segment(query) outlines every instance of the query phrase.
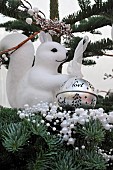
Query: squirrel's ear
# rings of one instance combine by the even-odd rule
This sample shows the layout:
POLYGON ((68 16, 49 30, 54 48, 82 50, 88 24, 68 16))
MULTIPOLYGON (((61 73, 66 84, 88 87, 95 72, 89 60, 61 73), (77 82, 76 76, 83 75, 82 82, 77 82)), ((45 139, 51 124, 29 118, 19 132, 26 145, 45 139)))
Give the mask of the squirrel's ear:
POLYGON ((43 32, 45 31, 41 31, 39 35, 39 39, 41 43, 47 42, 48 41, 52 41, 52 38, 50 34, 48 33, 43 32))
POLYGON ((44 31, 41 31, 39 35, 39 39, 41 43, 43 43, 47 41, 46 34, 44 31))
POLYGON ((48 41, 52 41, 52 38, 50 34, 48 33, 46 33, 47 42, 48 41))

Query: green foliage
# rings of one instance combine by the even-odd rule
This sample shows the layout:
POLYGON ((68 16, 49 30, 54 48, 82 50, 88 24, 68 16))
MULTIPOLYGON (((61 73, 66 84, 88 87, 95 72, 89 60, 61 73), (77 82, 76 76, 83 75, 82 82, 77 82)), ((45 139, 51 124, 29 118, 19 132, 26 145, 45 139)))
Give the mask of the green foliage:
POLYGON ((69 170, 107 170, 106 163, 102 155, 98 154, 97 149, 99 147, 106 150, 108 153, 111 146, 112 148, 113 133, 108 131, 104 130, 101 124, 98 120, 92 120, 92 119, 83 126, 79 124, 76 127, 76 133, 72 135, 76 139, 74 146, 68 145, 64 142, 52 131, 50 131, 51 135, 48 134, 48 130, 45 124, 40 123, 42 116, 38 113, 31 117, 30 122, 26 119, 20 119, 17 114, 17 109, 9 109, 1 107, 0 114, 0 122, 2 122, 1 135, 2 137, 0 143, 1 152, 0 153, 0 166, 2 170, 9 170, 32 170, 30 169, 37 170, 64 170, 62 169, 69 170), (86 148, 82 149, 82 147, 84 144, 86 148), (76 149, 77 146, 80 149, 76 149), (109 145, 108 143, 109 140, 109 145))
POLYGON ((87 151, 82 152, 84 151, 81 151, 80 154, 82 158, 80 163, 83 169, 86 170, 92 170, 90 169, 95 170, 105 170, 106 168, 105 162, 101 155, 100 155, 93 151, 90 151, 90 152, 86 150, 87 151))
POLYGON ((8 124, 14 122, 12 123, 16 123, 20 120, 19 119, 17 116, 17 110, 16 109, 12 109, 6 108, 1 107, 0 110, 0 140, 2 136, 2 132, 3 128, 7 127, 8 124))
POLYGON ((74 33, 78 32, 82 32, 87 31, 91 33, 95 34, 95 29, 100 28, 104 26, 109 25, 111 26, 111 21, 105 17, 103 16, 92 16, 86 19, 81 20, 79 23, 75 24, 72 25, 72 32, 76 32, 74 33))
POLYGON ((24 20, 25 20, 28 15, 24 10, 20 10, 18 7, 21 5, 21 1, 19 0, 14 1, 16 0, 2 0, 2 2, 0 4, 0 13, 1 13, 6 16, 17 19, 24 20))
POLYGON ((88 8, 87 7, 91 4, 91 1, 89 0, 78 0, 78 3, 79 5, 83 12, 84 11, 88 8))
POLYGON ((113 47, 113 43, 111 39, 107 38, 108 39, 101 39, 101 41, 97 41, 93 43, 90 42, 88 47, 87 48, 87 52, 90 54, 87 56, 92 56, 97 55, 95 56, 100 56, 104 55, 105 52, 104 52, 107 48, 107 50, 111 50, 113 47))
POLYGON ((91 120, 87 123, 86 123, 84 128, 81 129, 80 127, 80 132, 81 136, 84 136, 86 141, 86 142, 90 144, 90 147, 93 143, 94 147, 98 144, 102 142, 104 139, 105 131, 102 126, 101 122, 98 120, 92 120, 94 119, 91 120))
MULTIPOLYGON (((72 31, 73 33, 80 32, 88 31, 93 34, 98 33, 96 34, 100 34, 101 33, 95 30, 98 28, 100 28, 107 25, 112 25, 113 17, 112 19, 113 13, 113 5, 112 7, 113 0, 108 0, 104 1, 100 0, 95 0, 95 4, 91 5, 91 1, 89 0, 78 0, 79 5, 81 9, 75 13, 71 14, 62 20, 71 25, 72 31)), ((25 19, 30 16, 26 13, 26 9, 27 9, 22 1, 18 0, 6 0, 1 2, 1 4, 0 13, 1 13, 6 16, 12 17, 16 19, 15 21, 11 21, 3 24, 0 24, 0 27, 5 27, 6 29, 11 31, 11 30, 15 29, 24 31, 22 32, 28 36, 34 32, 41 29, 37 26, 31 25, 27 26, 29 24, 25 23, 25 19)), ((84 53, 84 57, 95 56, 103 55, 103 47, 105 51, 107 49, 112 49, 112 45, 110 45, 110 41, 106 40, 102 40, 93 44, 93 43, 88 45, 87 51, 84 53)), ((50 18, 53 19, 58 18, 59 20, 58 0, 51 0, 50 3, 50 18)), ((67 47, 71 48, 72 52, 69 52, 69 61, 73 58, 74 48, 75 50, 78 41, 78 39, 73 45, 71 41, 67 46, 67 47)), ((83 64, 86 65, 91 65, 95 64, 95 61, 91 60, 83 60, 83 64)), ((53 40, 59 42, 61 41, 60 37, 54 36, 53 35, 53 40)), ((62 65, 58 68, 58 72, 61 72, 61 69, 62 65)), ((7 62, 6 65, 8 64, 7 62)))
POLYGON ((113 111, 113 99, 107 96, 106 95, 104 99, 102 96, 98 96, 97 104, 96 104, 95 108, 102 108, 106 111, 105 112, 113 111))
POLYGON ((6 32, 7 31, 18 30, 22 30, 24 34, 27 33, 28 35, 28 36, 37 31, 39 31, 39 28, 37 26, 33 25, 32 26, 27 24, 25 21, 17 20, 13 20, 15 21, 9 21, 5 23, 1 24, 0 23, 0 27, 5 27, 6 32))
POLYGON ((6 126, 8 127, 3 130, 2 131, 2 138, 3 142, 2 143, 5 148, 9 151, 10 151, 14 152, 20 150, 18 149, 22 149, 22 146, 26 144, 25 143, 29 137, 29 133, 27 128, 25 127, 23 123, 19 122, 20 123, 11 123, 6 126))
POLYGON ((63 169, 68 170, 82 170, 80 165, 75 164, 77 163, 76 159, 75 159, 77 155, 76 156, 76 152, 73 148, 73 150, 67 151, 63 151, 61 152, 57 155, 55 163, 55 168, 56 166, 55 170, 65 170, 63 169))
POLYGON ((15 122, 15 123, 19 121, 20 120, 18 116, 17 115, 17 109, 8 108, 0 107, 0 121, 3 125, 4 124, 8 123, 6 124, 10 123, 15 122))
MULTIPOLYGON (((108 50, 112 50, 113 46, 113 44, 112 39, 111 41, 108 37, 108 39, 101 39, 101 41, 91 42, 89 42, 89 43, 86 50, 83 55, 83 64, 86 65, 91 65, 96 64, 95 61, 91 60, 87 60, 86 58, 88 57, 92 57, 96 55, 97 56, 101 56, 105 54, 105 50, 107 49, 108 50)), ((75 50, 79 42, 82 38, 78 37, 74 37, 69 41, 71 42, 65 42, 65 46, 69 48, 68 54, 69 58, 67 61, 69 61, 73 59, 75 50)))
MULTIPOLYGON (((75 33, 80 32, 84 32, 88 31, 93 34, 102 34, 99 32, 95 30, 98 28, 100 28, 104 26, 109 25, 111 26, 113 21, 112 17, 113 15, 113 5, 112 7, 113 0, 109 0, 102 2, 102 0, 95 0, 95 4, 91 5, 90 1, 85 2, 87 1, 78 0, 79 5, 81 8, 82 9, 68 16, 63 19, 66 23, 71 24, 72 32, 75 33)), ((87 49, 84 54, 84 57, 96 56, 100 56, 104 55, 103 49, 104 50, 110 50, 113 48, 112 41, 108 39, 104 39, 93 43, 89 43, 87 49)), ((69 54, 69 59, 70 61, 73 57, 75 47, 76 48, 77 41, 75 38, 68 43, 67 42, 67 47, 69 48, 71 47, 69 54)), ((87 61, 87 59, 85 63, 83 60, 83 64, 87 65, 87 64, 91 65, 94 64, 94 61, 87 61)))
MULTIPOLYGON (((30 121, 20 119, 17 114, 17 109, 10 109, 1 107, 0 110, 0 169, 3 170, 64 170, 104 170, 113 169, 111 164, 108 168, 106 162, 102 155, 98 153, 98 146, 104 150, 108 153, 111 148, 113 148, 113 130, 110 131, 104 130, 101 124, 98 120, 92 120, 92 119, 83 126, 78 124, 75 130, 77 132, 72 136, 75 138, 75 142, 74 146, 69 146, 58 137, 56 133, 51 130, 49 136, 48 129, 45 124, 40 123, 42 117, 39 112, 38 114, 32 117, 30 121), (81 148, 84 144, 85 148, 81 148)), ((63 19, 67 23, 71 24, 72 32, 79 32, 88 31, 95 34, 96 29, 106 25, 111 25, 113 20, 113 0, 107 0, 106 2, 102 2, 102 0, 95 0, 95 4, 91 6, 90 0, 78 0, 81 10, 63 19)), ((17 29, 22 30, 27 35, 31 34, 32 32, 36 31, 40 28, 23 23, 28 16, 26 9, 20 0, 0 0, 0 11, 3 15, 15 18, 16 20, 2 24, 0 26, 4 27, 8 30, 17 29), (20 6, 24 8, 24 11, 19 8, 20 6)), ((84 58, 88 57, 95 55, 102 55, 104 54, 103 50, 109 49, 109 50, 113 48, 112 41, 108 39, 106 40, 104 39, 95 43, 90 43, 87 49, 84 54, 84 58)), ((103 107, 106 112, 113 110, 112 101, 107 96, 105 99, 100 97, 96 106, 96 108, 103 107)), ((75 49, 81 39, 80 37, 75 37, 69 42, 64 44, 70 48, 69 55, 69 61, 73 58, 75 49)), ((58 5, 58 1, 54 1, 52 0, 50 6, 51 15, 50 18, 53 19, 56 17, 59 18, 58 5)), ((83 59, 83 63, 94 64, 95 62, 91 60, 87 60, 83 59)))
POLYGON ((12 11, 12 9, 15 10, 21 5, 21 1, 19 0, 8 0, 7 6, 10 8, 11 8, 12 11))
MULTIPOLYGON (((64 42, 66 47, 68 47, 69 48, 68 53, 68 57, 67 62, 73 59, 75 50, 79 42, 82 38, 78 37, 74 37, 74 38, 69 41, 71 42, 65 42, 67 41, 64 42)), ((82 64, 85 65, 92 65, 96 64, 96 62, 92 60, 86 59, 84 58, 89 57, 93 56, 94 53, 92 51, 96 52, 95 51, 94 48, 95 50, 94 45, 91 49, 90 46, 90 44, 93 45, 90 43, 88 47, 88 48, 90 51, 87 50, 87 48, 83 55, 83 57, 82 64)))
POLYGON ((67 22, 65 23, 70 23, 72 25, 79 21, 80 21, 86 18, 90 18, 89 17, 97 15, 104 16, 109 20, 112 22, 113 18, 112 20, 113 13, 112 10, 113 12, 113 5, 112 7, 113 0, 109 0, 102 2, 101 0, 97 0, 95 4, 91 5, 90 6, 88 2, 88 5, 85 6, 85 2, 84 4, 85 1, 80 0, 80 5, 82 8, 82 10, 80 10, 75 13, 71 14, 63 19, 63 21, 67 22))
POLYGON ((37 153, 37 157, 36 160, 33 164, 29 165, 29 170, 32 170, 30 169, 35 170, 48 170, 46 169, 51 170, 53 169, 53 165, 51 164, 54 164, 54 157, 52 156, 54 156, 51 151, 51 153, 46 153, 42 151, 42 153, 41 151, 38 155, 37 153))

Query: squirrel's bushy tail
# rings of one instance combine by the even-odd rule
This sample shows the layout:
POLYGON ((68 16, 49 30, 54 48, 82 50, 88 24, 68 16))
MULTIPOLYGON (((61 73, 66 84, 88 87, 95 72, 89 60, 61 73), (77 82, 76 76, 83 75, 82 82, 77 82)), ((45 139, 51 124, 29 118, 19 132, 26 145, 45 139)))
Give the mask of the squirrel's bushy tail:
MULTIPOLYGON (((33 45, 31 41, 29 41, 23 45, 10 55, 10 59, 8 71, 7 76, 6 85, 7 95, 9 102, 12 107, 16 107, 16 93, 18 85, 20 81, 25 74, 32 66, 34 58, 34 49, 33 45)), ((28 38, 28 37, 20 33, 12 33, 3 38, 0 43, 0 50, 5 50, 13 47, 16 46, 23 41, 28 38)))

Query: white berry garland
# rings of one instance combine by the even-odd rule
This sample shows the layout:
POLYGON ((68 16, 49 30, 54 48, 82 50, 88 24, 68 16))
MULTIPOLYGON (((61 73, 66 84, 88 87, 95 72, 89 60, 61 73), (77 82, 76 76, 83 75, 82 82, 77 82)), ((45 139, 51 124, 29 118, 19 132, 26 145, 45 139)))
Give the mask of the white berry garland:
MULTIPOLYGON (((41 125, 39 124, 44 124, 51 130, 47 132, 47 135, 50 135, 50 131, 57 133, 57 134, 63 141, 67 143, 67 145, 73 145, 76 151, 79 151, 79 149, 86 149, 86 146, 84 145, 81 146, 81 148, 77 147, 79 146, 74 146, 75 140, 76 142, 76 138, 75 137, 74 139, 72 134, 76 134, 76 125, 79 124, 85 129, 84 125, 85 123, 90 121, 90 119, 96 120, 98 119, 102 124, 104 129, 110 131, 110 133, 113 127, 113 111, 108 113, 105 113, 103 108, 96 109, 92 109, 86 110, 82 108, 76 108, 74 112, 63 110, 62 107, 58 107, 56 103, 52 104, 51 102, 50 104, 41 102, 31 107, 27 104, 23 107, 26 109, 20 110, 19 109, 17 113, 21 119, 25 119, 29 122, 34 123, 32 124, 37 124, 37 127, 41 125), (42 116, 42 120, 39 120, 41 121, 37 123, 35 119, 35 115, 40 113, 42 116), (57 125, 59 125, 61 129, 62 130, 58 130, 57 128, 57 125), (74 132, 73 130, 74 128, 74 132)), ((113 160, 113 152, 112 154, 113 149, 111 148, 109 151, 109 152, 97 147, 97 153, 103 156, 107 163, 108 162, 113 160)))

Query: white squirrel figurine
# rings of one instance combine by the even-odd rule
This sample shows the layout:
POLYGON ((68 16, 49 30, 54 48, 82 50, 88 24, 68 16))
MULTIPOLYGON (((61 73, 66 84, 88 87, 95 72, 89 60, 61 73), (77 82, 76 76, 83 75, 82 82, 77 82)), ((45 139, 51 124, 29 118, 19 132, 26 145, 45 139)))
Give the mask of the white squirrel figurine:
MULTIPOLYGON (((10 60, 7 77, 6 83, 6 87, 9 104, 14 108, 23 108, 27 103, 29 106, 33 106, 41 101, 50 103, 54 102, 57 89, 66 81, 70 78, 74 76, 78 77, 77 76, 77 74, 73 71, 78 64, 81 65, 81 63, 82 59, 78 59, 78 57, 81 58, 83 53, 87 46, 88 42, 88 38, 84 38, 87 39, 83 45, 83 40, 80 42, 75 53, 74 59, 69 63, 68 71, 69 75, 63 74, 59 74, 57 71, 58 67, 66 58, 66 54, 67 52, 65 48, 60 44, 52 41, 51 37, 48 33, 44 33, 42 30, 39 37, 41 42, 41 45, 37 48, 34 65, 32 68, 32 66, 34 58, 34 51, 33 42, 29 41, 14 52, 10 55, 10 60)), ((14 33, 8 35, 0 41, 0 50, 4 50, 15 46, 27 38, 28 37, 24 35, 19 33, 14 33)), ((79 79, 81 75, 82 74, 78 74, 79 79)))

